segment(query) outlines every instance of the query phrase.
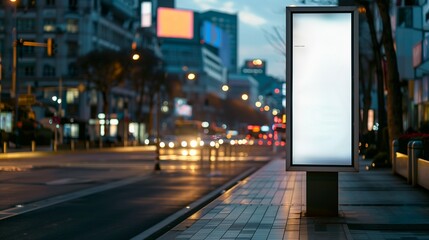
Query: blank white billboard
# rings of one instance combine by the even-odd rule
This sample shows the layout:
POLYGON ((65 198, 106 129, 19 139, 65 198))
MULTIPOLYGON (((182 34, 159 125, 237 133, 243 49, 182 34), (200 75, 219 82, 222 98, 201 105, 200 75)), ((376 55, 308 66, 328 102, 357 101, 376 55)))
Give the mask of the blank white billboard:
POLYGON ((354 171, 357 166, 357 157, 358 125, 357 116, 358 112, 357 103, 358 88, 357 67, 357 14, 354 8, 330 7, 287 7, 287 14, 287 104, 287 169, 294 170, 319 171, 354 171))

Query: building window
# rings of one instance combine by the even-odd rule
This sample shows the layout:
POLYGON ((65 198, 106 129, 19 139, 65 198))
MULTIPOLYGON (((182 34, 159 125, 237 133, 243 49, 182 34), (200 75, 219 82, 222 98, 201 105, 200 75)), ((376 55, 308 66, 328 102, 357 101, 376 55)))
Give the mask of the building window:
POLYGON ((413 21, 413 15, 412 8, 399 8, 397 12, 397 26, 408 27, 412 27, 413 21))
POLYGON ((46 1, 45 5, 48 6, 54 7, 55 5, 55 0, 46 0, 46 1))
POLYGON ((23 75, 27 77, 27 76, 30 77, 35 76, 35 66, 33 65, 25 65, 27 66, 23 66, 22 72, 23 70, 23 75))
POLYGON ((17 31, 20 32, 34 32, 35 30, 35 26, 36 20, 34 19, 26 18, 22 18, 17 20, 17 31))
POLYGON ((32 9, 36 8, 37 2, 36 0, 29 0, 27 6, 28 4, 28 8, 30 9, 32 9))
POLYGON ((55 32, 56 30, 56 19, 52 18, 48 18, 50 19, 44 19, 43 28, 44 31, 47 32, 55 32))
MULTIPOLYGON (((30 57, 34 56, 36 47, 30 46, 19 46, 18 49, 19 57, 30 57)), ((32 39, 27 39, 26 41, 32 42, 36 42, 32 39)))
POLYGON ((67 32, 72 33, 77 33, 79 29, 78 24, 78 20, 76 19, 69 19, 67 20, 67 24, 66 28, 67 32))
POLYGON ((75 41, 71 41, 67 43, 68 47, 67 48, 67 56, 70 57, 77 57, 79 52, 78 43, 75 41))
POLYGON ((69 10, 74 11, 78 10, 77 9, 77 0, 69 0, 69 10))
POLYGON ((69 89, 68 91, 67 89, 66 96, 66 102, 69 104, 76 103, 78 100, 79 94, 78 89, 69 89))
POLYGON ((55 67, 46 64, 46 65, 43 66, 43 76, 55 76, 55 67))
POLYGON ((72 63, 68 65, 68 72, 69 76, 77 76, 77 67, 75 63, 72 63))

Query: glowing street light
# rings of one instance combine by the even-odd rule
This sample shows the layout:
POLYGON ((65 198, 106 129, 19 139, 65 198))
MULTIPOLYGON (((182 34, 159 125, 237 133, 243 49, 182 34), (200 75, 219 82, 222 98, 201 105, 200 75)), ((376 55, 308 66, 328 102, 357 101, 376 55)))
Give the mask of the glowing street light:
POLYGON ((222 86, 222 90, 225 92, 227 92, 229 90, 229 86, 225 84, 222 86))
POLYGON ((248 100, 249 96, 248 95, 244 93, 245 94, 242 94, 241 98, 243 98, 241 99, 245 101, 248 100))
POLYGON ((134 53, 132 57, 133 60, 135 61, 139 59, 140 59, 140 55, 136 53, 134 53))
POLYGON ((192 80, 191 81, 196 79, 196 74, 194 73, 188 73, 186 77, 188 80, 192 80))
POLYGON ((279 110, 277 109, 273 109, 272 111, 272 115, 275 116, 278 114, 279 114, 279 110))
POLYGON ((265 107, 264 105, 264 109, 267 113, 270 109, 270 108, 267 104, 265 107))

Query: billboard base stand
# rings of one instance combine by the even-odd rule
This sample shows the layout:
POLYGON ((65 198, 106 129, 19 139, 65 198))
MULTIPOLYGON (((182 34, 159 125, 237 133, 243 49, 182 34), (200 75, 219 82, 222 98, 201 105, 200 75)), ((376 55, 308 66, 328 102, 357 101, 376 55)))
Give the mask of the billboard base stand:
POLYGON ((310 217, 326 216, 327 217, 334 217, 338 216, 338 172, 307 172, 306 189, 306 203, 307 203, 305 216, 310 217))

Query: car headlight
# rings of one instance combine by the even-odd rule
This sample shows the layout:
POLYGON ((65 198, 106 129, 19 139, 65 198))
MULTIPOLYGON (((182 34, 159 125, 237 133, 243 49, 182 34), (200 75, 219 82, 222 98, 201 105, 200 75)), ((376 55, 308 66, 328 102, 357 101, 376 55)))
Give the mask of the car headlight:
POLYGON ((182 147, 187 147, 187 142, 186 141, 182 141, 181 144, 182 147))
POLYGON ((159 145, 162 149, 163 148, 167 145, 163 142, 160 142, 159 145))
POLYGON ((175 145, 174 142, 169 142, 169 145, 168 143, 169 148, 174 148, 175 145))
POLYGON ((197 147, 198 144, 196 140, 191 140, 190 143, 190 147, 194 148, 197 147))

